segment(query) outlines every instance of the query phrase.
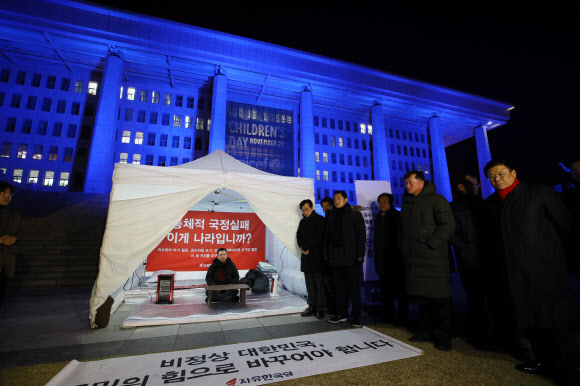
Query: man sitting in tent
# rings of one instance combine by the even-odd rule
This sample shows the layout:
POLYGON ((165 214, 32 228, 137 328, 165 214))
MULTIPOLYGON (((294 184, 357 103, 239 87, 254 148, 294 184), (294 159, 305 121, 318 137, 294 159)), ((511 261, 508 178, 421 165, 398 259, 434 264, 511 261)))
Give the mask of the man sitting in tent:
MULTIPOLYGON (((218 285, 237 284, 239 279, 239 273, 234 263, 227 255, 227 251, 224 247, 217 250, 217 258, 214 259, 212 265, 210 266, 206 275, 206 281, 208 285, 218 285)), ((220 301, 225 302, 239 302, 238 289, 234 289, 232 290, 228 290, 214 291, 212 298, 212 302, 220 301)), ((206 303, 208 300, 206 297, 206 303)))

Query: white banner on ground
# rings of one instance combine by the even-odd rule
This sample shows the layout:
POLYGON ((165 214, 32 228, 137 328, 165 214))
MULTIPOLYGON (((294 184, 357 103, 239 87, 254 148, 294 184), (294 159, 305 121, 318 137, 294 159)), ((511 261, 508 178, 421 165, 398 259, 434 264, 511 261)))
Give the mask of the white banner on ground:
POLYGON ((379 211, 377 197, 382 193, 391 193, 390 181, 377 181, 355 180, 355 185, 357 200, 357 204, 363 208, 361 212, 365 221, 366 234, 367 240, 366 244, 367 248, 366 253, 366 257, 363 265, 364 281, 370 281, 379 280, 378 276, 375 271, 374 262, 374 246, 373 241, 374 223, 374 217, 379 211))
POLYGON ((385 335, 365 327, 361 329, 352 329, 263 341, 251 342, 189 350, 117 358, 88 362, 72 361, 52 379, 46 386, 65 385, 91 386, 116 385, 149 386, 173 384, 190 385, 222 385, 231 386, 264 384, 371 365, 421 355, 422 351, 385 335))

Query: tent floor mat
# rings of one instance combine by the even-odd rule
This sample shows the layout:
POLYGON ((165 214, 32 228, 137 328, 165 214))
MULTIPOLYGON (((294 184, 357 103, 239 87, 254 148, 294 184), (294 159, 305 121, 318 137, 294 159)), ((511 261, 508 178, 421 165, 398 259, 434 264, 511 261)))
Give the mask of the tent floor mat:
POLYGON ((205 291, 198 290, 186 296, 174 297, 174 304, 155 304, 155 296, 141 303, 122 323, 122 327, 127 328, 142 326, 181 324, 243 319, 296 313, 302 311, 308 306, 305 299, 288 291, 284 291, 274 298, 268 294, 255 294, 249 291, 246 296, 246 304, 225 302, 221 303, 214 303, 211 309, 205 302, 205 291))

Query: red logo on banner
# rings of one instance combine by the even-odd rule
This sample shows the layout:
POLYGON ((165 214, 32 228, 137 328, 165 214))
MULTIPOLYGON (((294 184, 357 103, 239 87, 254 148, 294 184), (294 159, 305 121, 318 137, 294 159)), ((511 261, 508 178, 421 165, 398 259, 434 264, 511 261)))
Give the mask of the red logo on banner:
POLYGON ((228 255, 240 270, 255 268, 259 261, 265 261, 265 226, 255 213, 237 213, 189 211, 167 236, 148 256, 146 269, 150 272, 165 269, 177 271, 206 271, 217 255, 217 249, 224 248, 228 250, 228 255))

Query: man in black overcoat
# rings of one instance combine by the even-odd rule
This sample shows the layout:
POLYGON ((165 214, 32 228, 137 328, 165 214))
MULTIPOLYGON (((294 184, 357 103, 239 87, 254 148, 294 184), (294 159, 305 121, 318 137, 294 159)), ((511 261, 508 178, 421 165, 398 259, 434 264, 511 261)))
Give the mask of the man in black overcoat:
POLYGON ((300 315, 305 317, 316 314, 317 319, 323 319, 326 306, 326 295, 324 275, 326 269, 323 256, 323 248, 325 225, 325 218, 317 214, 314 209, 312 201, 308 199, 300 202, 300 207, 303 217, 299 224, 296 237, 301 254, 301 270, 305 275, 305 279, 308 296, 308 308, 300 315))
MULTIPOLYGON (((224 247, 217 250, 217 256, 209 268, 205 278, 208 285, 217 285, 238 284, 239 278, 239 273, 234 263, 227 255, 227 251, 224 247)), ((212 298, 212 302, 239 302, 238 289, 230 290, 214 291, 212 298)))
POLYGON ((383 193, 378 196, 379 213, 374 217, 374 257, 375 271, 379 276, 383 301, 383 311, 382 320, 387 323, 395 323, 395 298, 398 302, 397 313, 398 318, 395 324, 402 325, 406 325, 408 320, 409 304, 408 297, 406 293, 406 285, 404 265, 398 246, 397 234, 399 225, 400 213, 393 206, 394 198, 392 194, 387 193, 383 193))
POLYGON ((492 234, 486 241, 495 247, 504 283, 500 284, 507 289, 506 296, 510 298, 516 328, 525 333, 531 342, 535 360, 517 365, 517 369, 523 372, 557 376, 562 383, 577 382, 578 349, 573 332, 574 321, 566 257, 566 241, 571 225, 570 217, 564 204, 550 187, 519 183, 516 172, 507 161, 491 160, 483 170, 496 191, 486 201, 492 234))

